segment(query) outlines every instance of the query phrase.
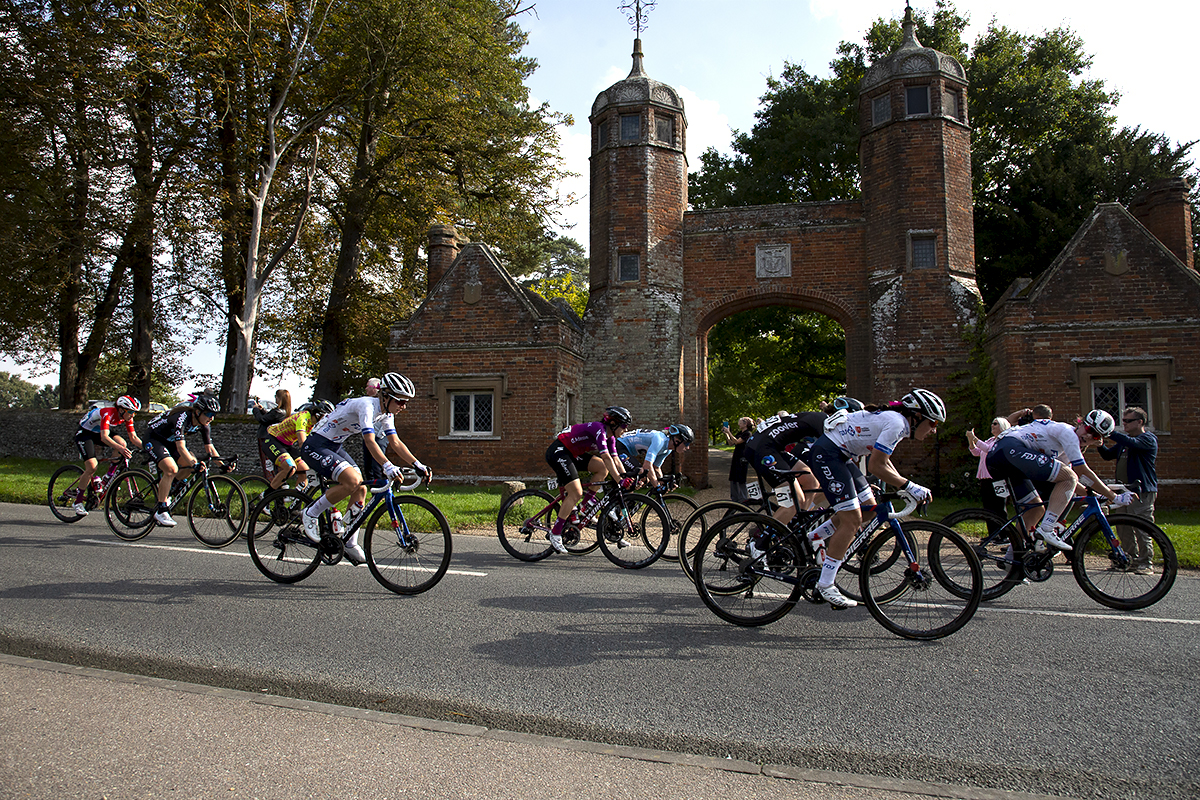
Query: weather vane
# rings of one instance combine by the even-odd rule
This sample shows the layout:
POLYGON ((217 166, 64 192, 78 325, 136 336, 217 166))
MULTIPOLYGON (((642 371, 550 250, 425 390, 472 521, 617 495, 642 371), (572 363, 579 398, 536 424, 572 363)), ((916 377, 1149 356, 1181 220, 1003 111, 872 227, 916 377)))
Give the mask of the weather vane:
POLYGON ((636 31, 636 38, 640 39, 641 31, 646 28, 646 16, 656 5, 656 0, 630 0, 632 1, 622 3, 619 7, 626 15, 629 20, 630 24, 636 31))

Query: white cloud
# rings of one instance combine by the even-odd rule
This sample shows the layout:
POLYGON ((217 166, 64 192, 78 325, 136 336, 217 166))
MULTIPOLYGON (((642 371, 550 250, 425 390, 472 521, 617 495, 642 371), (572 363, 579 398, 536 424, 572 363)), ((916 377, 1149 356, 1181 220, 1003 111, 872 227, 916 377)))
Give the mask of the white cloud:
POLYGON ((700 155, 710 146, 723 153, 730 153, 731 132, 729 117, 722 112, 720 103, 715 100, 703 99, 690 89, 682 86, 677 89, 683 100, 687 119, 687 154, 689 161, 689 170, 693 171, 698 168, 700 155))

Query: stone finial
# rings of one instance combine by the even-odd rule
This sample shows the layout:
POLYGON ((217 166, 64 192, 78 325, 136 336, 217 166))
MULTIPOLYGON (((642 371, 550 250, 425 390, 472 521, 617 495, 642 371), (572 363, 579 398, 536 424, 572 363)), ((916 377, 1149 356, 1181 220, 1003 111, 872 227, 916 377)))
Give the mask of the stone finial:
POLYGON ((643 55, 640 38, 634 39, 634 49, 632 54, 633 62, 632 68, 627 78, 643 77, 647 77, 643 67, 643 55))

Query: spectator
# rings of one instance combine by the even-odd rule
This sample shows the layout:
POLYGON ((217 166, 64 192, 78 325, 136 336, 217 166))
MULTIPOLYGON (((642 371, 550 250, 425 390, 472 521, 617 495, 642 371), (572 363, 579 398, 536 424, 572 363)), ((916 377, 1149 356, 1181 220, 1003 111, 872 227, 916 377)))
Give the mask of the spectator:
MULTIPOLYGON (((272 459, 268 457, 266 445, 269 437, 269 427, 283 421, 292 414, 292 403, 289 390, 284 389, 278 389, 275 394, 275 408, 265 409, 261 403, 256 403, 251 410, 253 415, 259 426, 257 438, 261 468, 268 479, 273 480, 275 466, 272 459)), ((209 394, 209 390, 205 390, 204 394, 209 394)), ((193 399, 198 395, 192 395, 193 399)))
POLYGON ((753 420, 748 417, 743 417, 738 420, 738 430, 736 434, 732 433, 728 422, 723 423, 722 430, 727 444, 734 444, 729 474, 730 492, 731 499, 736 502, 747 503, 751 498, 752 491, 756 500, 762 495, 757 482, 751 490, 747 480, 749 466, 744 454, 745 446, 753 431, 753 420))
MULTIPOLYGON (((1156 460, 1158 445, 1156 436, 1146 429, 1147 417, 1146 411, 1139 407, 1127 407, 1121 416, 1123 432, 1114 430, 1106 439, 1113 444, 1097 448, 1104 460, 1116 460, 1115 476, 1117 481, 1125 485, 1127 490, 1134 492, 1139 496, 1128 506, 1128 513, 1154 523, 1154 507, 1157 491, 1156 460)), ((1114 526, 1123 548, 1133 557, 1132 569, 1138 575, 1153 575, 1152 548, 1150 537, 1139 532, 1136 536, 1127 526, 1114 526)))
POLYGON ((980 440, 970 428, 966 434, 970 452, 979 458, 977 475, 983 508, 998 514, 1002 518, 1006 517, 1006 496, 999 495, 996 490, 995 481, 987 470, 986 457, 1000 435, 1011 426, 1007 418, 997 417, 991 421, 989 440, 980 440))

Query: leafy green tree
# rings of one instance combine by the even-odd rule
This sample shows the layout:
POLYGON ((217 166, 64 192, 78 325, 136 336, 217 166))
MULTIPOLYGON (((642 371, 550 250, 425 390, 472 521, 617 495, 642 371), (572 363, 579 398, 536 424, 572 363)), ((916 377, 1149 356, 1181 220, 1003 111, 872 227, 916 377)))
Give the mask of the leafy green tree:
POLYGON ((0 372, 0 408, 17 408, 34 407, 34 401, 38 391, 37 387, 18 376, 5 372, 0 372))
POLYGON ((749 310, 726 318, 712 327, 708 335, 709 389, 709 420, 736 419, 742 416, 770 416, 781 410, 792 412, 817 409, 819 401, 845 392, 845 358, 844 331, 834 320, 817 313, 772 306, 749 310))

